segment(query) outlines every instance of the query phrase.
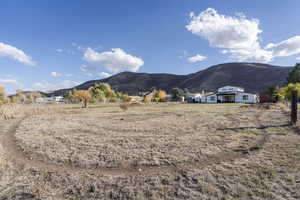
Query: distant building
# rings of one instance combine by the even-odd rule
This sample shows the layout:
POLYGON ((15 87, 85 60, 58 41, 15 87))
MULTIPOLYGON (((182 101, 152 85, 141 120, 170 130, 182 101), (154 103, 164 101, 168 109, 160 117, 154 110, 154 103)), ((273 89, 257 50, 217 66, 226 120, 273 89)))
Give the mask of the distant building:
POLYGON ((187 103, 201 103, 205 102, 203 98, 205 98, 203 97, 205 96, 200 93, 188 93, 186 99, 187 103))
POLYGON ((55 102, 59 103, 60 102, 64 102, 64 100, 63 96, 54 96, 50 97, 40 97, 35 99, 35 102, 38 103, 51 103, 55 102))
POLYGON ((186 95, 186 99, 187 103, 204 103, 206 102, 206 98, 207 92, 206 94, 203 90, 202 93, 189 93, 186 95))
POLYGON ((226 87, 219 88, 217 92, 206 96, 206 102, 209 103, 255 103, 259 102, 257 94, 245 93, 243 88, 230 86, 224 86, 226 87))

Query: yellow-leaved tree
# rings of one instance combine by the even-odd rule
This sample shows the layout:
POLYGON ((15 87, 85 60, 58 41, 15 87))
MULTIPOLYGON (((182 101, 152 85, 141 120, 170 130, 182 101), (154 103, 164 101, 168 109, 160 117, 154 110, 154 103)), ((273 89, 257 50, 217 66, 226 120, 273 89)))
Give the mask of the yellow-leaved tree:
POLYGON ((5 87, 4 86, 0 86, 0 104, 3 104, 5 101, 5 87))
POLYGON ((153 100, 158 102, 158 101, 162 102, 166 100, 166 96, 167 96, 166 92, 162 90, 159 90, 155 92, 153 100))
POLYGON ((87 107, 87 103, 92 99, 92 95, 91 95, 90 91, 86 90, 78 90, 74 91, 73 95, 72 95, 74 99, 76 99, 83 102, 83 107, 85 108, 87 107))
POLYGON ((294 90, 296 90, 298 94, 299 97, 300 95, 300 83, 291 83, 286 86, 278 89, 277 88, 276 94, 279 98, 283 100, 285 99, 290 100, 291 98, 291 92, 294 90))

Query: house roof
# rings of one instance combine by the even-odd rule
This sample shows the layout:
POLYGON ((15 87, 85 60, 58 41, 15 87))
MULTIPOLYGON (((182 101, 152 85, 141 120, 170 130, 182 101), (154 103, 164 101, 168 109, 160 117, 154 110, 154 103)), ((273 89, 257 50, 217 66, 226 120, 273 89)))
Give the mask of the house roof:
POLYGON ((212 96, 217 94, 218 93, 214 93, 206 95, 206 97, 212 96))
POLYGON ((225 85, 227 86, 224 86, 217 89, 219 89, 227 87, 238 88, 244 90, 244 88, 235 86, 225 85))

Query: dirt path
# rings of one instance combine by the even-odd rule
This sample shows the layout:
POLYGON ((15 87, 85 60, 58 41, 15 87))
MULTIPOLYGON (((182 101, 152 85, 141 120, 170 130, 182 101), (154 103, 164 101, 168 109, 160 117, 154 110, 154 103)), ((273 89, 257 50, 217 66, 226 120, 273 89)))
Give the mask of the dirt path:
MULTIPOLYGON (((205 167, 223 162, 228 162, 233 161, 237 159, 244 158, 260 150, 268 140, 270 135, 266 133, 262 134, 256 142, 250 147, 246 149, 235 149, 206 157, 201 158, 201 160, 193 161, 188 162, 180 164, 168 163, 167 165, 159 166, 139 166, 135 167, 131 166, 123 166, 115 168, 111 168, 101 167, 93 169, 83 168, 73 166, 71 163, 65 163, 62 165, 42 161, 30 158, 20 149, 16 142, 15 133, 19 126, 27 117, 23 117, 23 118, 14 122, 6 133, 2 135, 1 141, 7 158, 11 160, 19 166, 31 167, 40 169, 41 170, 49 172, 70 173, 79 173, 83 172, 93 174, 116 175, 126 175, 151 174, 169 172, 179 172, 183 168, 205 168, 205 167)), ((261 125, 258 119, 257 117, 257 122, 261 125)))

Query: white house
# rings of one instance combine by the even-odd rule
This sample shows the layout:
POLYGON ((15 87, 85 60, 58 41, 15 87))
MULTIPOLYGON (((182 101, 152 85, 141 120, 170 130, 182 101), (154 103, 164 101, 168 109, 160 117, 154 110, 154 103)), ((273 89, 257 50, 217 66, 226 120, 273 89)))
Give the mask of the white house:
POLYGON ((224 86, 226 87, 219 88, 217 92, 213 94, 209 95, 206 96, 206 102, 209 103, 257 103, 258 101, 258 96, 255 94, 245 93, 243 88, 230 86, 224 86))
POLYGON ((52 97, 42 97, 36 98, 35 102, 38 103, 44 103, 59 102, 63 102, 63 96, 54 96, 52 97))
POLYGON ((201 103, 201 97, 202 97, 200 93, 192 93, 194 94, 190 93, 187 95, 187 102, 190 103, 201 103))
POLYGON ((188 103, 202 103, 206 102, 206 95, 203 90, 202 93, 191 93, 187 94, 187 95, 186 99, 188 103))

